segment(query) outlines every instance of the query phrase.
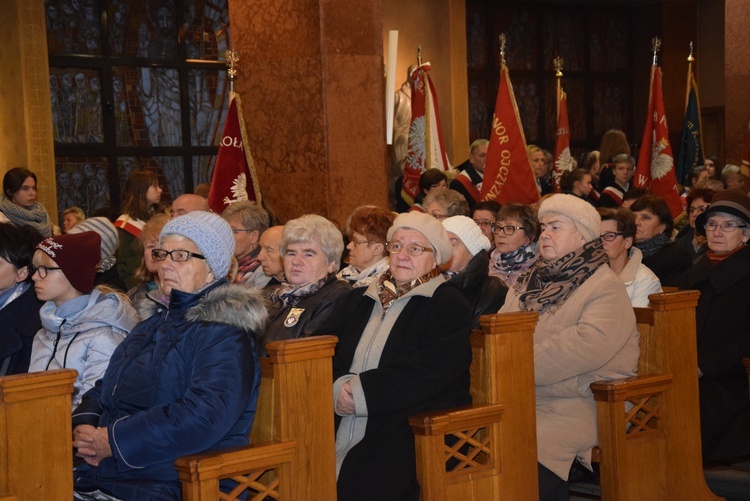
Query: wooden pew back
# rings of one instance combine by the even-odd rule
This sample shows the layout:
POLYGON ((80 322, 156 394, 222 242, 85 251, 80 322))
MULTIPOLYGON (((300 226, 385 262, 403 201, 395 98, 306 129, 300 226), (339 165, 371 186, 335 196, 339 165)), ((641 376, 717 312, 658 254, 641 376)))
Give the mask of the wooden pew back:
POLYGON ((536 499, 538 495, 534 389, 533 334, 539 316, 531 311, 487 316, 481 318, 482 331, 474 331, 471 336, 473 355, 471 370, 471 389, 474 405, 465 408, 418 414, 409 420, 415 435, 418 475, 424 501, 511 499, 536 499), (458 441, 450 447, 446 446, 445 436, 455 437, 458 441))
POLYGON ((72 453, 71 396, 77 374, 75 370, 63 369, 51 371, 0 377, 0 496, 3 500, 16 498, 21 500, 42 499, 52 501, 70 501, 73 492, 72 453))
POLYGON ((595 383, 591 387, 597 402, 601 483, 602 501, 642 499, 675 499, 710 500, 720 499, 709 490, 705 482, 702 469, 695 314, 699 293, 694 290, 650 295, 650 308, 635 308, 640 340, 639 376, 633 378, 595 383))
POLYGON ((250 446, 211 453, 198 454, 181 458, 175 462, 183 484, 183 499, 191 501, 214 501, 219 498, 219 481, 228 478, 238 481, 240 485, 221 499, 234 500, 244 491, 249 493, 248 499, 264 499, 268 496, 274 499, 292 500, 317 499, 336 500, 335 443, 333 420, 332 358, 337 340, 333 335, 307 338, 274 342, 267 344, 268 358, 261 360, 262 380, 254 424, 250 436, 250 446))

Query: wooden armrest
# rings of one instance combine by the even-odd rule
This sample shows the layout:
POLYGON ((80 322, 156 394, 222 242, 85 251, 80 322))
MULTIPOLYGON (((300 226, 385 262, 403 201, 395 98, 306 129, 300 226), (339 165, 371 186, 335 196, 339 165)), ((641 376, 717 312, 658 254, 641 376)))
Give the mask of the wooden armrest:
POLYGON ((430 436, 443 435, 456 431, 479 427, 487 426, 500 421, 505 407, 501 404, 478 404, 441 411, 433 411, 416 414, 409 418, 409 422, 415 435, 430 436))
POLYGON ((630 398, 646 395, 650 393, 659 393, 663 392, 669 388, 674 377, 670 374, 662 375, 654 374, 652 375, 638 376, 614 380, 596 382, 591 384, 590 387, 594 395, 595 400, 609 402, 624 401, 630 398))
POLYGON ((231 448, 181 457, 174 462, 181 481, 201 481, 225 478, 235 475, 261 469, 270 469, 285 463, 290 463, 297 445, 295 441, 288 442, 275 441, 266 443, 234 448, 231 448))

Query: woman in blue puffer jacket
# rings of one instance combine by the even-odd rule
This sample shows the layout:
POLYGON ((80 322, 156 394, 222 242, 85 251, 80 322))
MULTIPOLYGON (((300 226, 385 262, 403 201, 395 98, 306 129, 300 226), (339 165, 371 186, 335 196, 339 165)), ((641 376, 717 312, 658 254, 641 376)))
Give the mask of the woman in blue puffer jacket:
POLYGON ((85 461, 75 471, 75 499, 181 500, 181 486, 173 463, 179 456, 246 444, 255 413, 260 380, 260 369, 254 347, 254 333, 265 324, 266 311, 258 293, 239 285, 227 285, 226 278, 234 248, 234 240, 230 226, 217 215, 205 212, 192 212, 170 221, 162 230, 158 249, 153 250, 154 259, 161 262, 159 275, 164 293, 170 295, 169 306, 138 325, 117 349, 103 378, 85 396, 73 416, 75 454, 85 461))

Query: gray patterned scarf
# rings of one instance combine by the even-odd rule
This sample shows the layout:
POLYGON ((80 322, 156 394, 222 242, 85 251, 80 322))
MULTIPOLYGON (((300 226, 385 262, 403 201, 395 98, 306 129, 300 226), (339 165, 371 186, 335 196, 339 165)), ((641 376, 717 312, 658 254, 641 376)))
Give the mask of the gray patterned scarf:
POLYGON ((48 214, 42 204, 36 202, 29 208, 21 207, 8 198, 4 196, 0 199, 0 212, 4 213, 7 218, 17 226, 27 225, 31 226, 38 231, 45 237, 52 237, 52 226, 50 222, 48 214))

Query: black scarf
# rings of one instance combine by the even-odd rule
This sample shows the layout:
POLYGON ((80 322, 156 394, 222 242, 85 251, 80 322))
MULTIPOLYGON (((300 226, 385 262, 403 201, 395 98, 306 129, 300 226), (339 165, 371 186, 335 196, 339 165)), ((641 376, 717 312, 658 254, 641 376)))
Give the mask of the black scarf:
POLYGON ((651 257, 668 244, 670 240, 666 234, 661 233, 651 238, 640 242, 634 242, 635 247, 641 250, 644 259, 651 257))

